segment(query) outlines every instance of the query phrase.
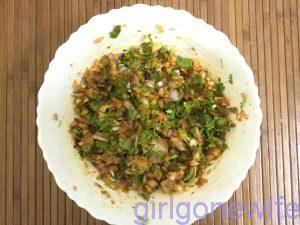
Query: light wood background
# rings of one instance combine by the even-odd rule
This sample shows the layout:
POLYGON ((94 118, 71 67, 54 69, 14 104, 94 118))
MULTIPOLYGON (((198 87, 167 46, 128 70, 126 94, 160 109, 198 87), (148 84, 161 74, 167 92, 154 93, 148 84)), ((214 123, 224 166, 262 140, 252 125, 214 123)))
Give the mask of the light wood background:
MULTIPOLYGON (((68 39, 69 35, 95 14, 104 13, 111 9, 142 2, 148 4, 159 4, 187 10, 195 16, 203 19, 228 35, 232 43, 238 47, 253 70, 260 94, 263 116, 261 146, 257 154, 255 165, 251 169, 246 179, 228 202, 238 201, 252 207, 255 200, 260 207, 265 201, 283 196, 286 202, 299 202, 300 128, 300 77, 299 64, 300 0, 179 0, 138 1, 102 0, 0 0, 0 225, 65 225, 97 225, 106 223, 94 219, 84 210, 77 207, 57 186, 46 166, 36 140, 37 132, 35 121, 36 116, 37 92, 43 80, 44 73, 58 46, 68 39)), ((265 213, 263 219, 255 218, 250 221, 245 212, 239 221, 228 219, 227 215, 222 215, 221 209, 217 209, 214 213, 194 224, 256 224, 276 224, 299 225, 300 219, 290 220, 282 214, 280 219, 275 213, 270 217, 265 213)))

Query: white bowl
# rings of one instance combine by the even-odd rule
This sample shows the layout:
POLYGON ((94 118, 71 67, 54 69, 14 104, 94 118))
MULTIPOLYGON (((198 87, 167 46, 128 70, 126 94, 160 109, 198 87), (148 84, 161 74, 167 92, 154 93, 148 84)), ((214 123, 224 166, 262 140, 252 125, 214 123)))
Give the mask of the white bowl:
POLYGON ((139 44, 144 34, 152 33, 154 41, 176 47, 176 53, 194 58, 199 57, 203 65, 218 76, 225 84, 225 93, 232 105, 238 106, 241 101, 241 93, 246 93, 248 98, 245 110, 250 119, 238 123, 227 136, 227 143, 229 148, 211 167, 211 172, 206 176, 208 183, 200 188, 195 188, 179 194, 174 194, 172 198, 174 211, 173 219, 169 216, 170 207, 169 196, 158 192, 153 194, 154 199, 156 218, 159 218, 158 208, 159 202, 169 202, 162 210, 162 219, 153 219, 151 206, 148 215, 148 224, 175 224, 179 221, 193 222, 201 216, 212 211, 211 202, 218 202, 225 203, 245 178, 248 170, 254 162, 260 139, 260 127, 262 116, 257 88, 254 82, 252 71, 238 51, 230 42, 225 34, 218 31, 203 21, 194 17, 185 11, 157 6, 152 7, 145 5, 139 4, 111 11, 106 14, 94 16, 88 23, 80 27, 77 32, 73 33, 67 42, 59 47, 45 75, 45 79, 38 95, 37 119, 38 133, 38 141, 49 169, 53 174, 58 185, 73 200, 81 207, 87 210, 93 217, 115 224, 134 224, 137 219, 137 215, 143 216, 142 209, 147 207, 141 203, 145 201, 134 192, 127 194, 111 190, 96 179, 95 169, 89 164, 82 161, 73 146, 73 142, 68 131, 70 123, 74 116, 71 94, 73 79, 80 79, 82 73, 95 59, 108 52, 118 52, 131 46, 139 44), (123 24, 121 33, 117 39, 111 39, 108 34, 116 24, 123 24), (111 194, 111 198, 107 198, 94 183, 99 183, 111 194), (164 29, 164 33, 158 33, 155 24, 160 24, 164 29), (103 35, 104 40, 96 44, 92 41, 103 35), (233 75, 233 85, 228 82, 229 74, 233 75), (190 204, 190 217, 185 211, 190 204), (134 205, 138 211, 134 215, 134 205), (115 200, 115 204, 111 204, 111 200, 115 200), (206 211, 202 203, 207 205, 206 211), (192 210, 196 209, 196 215, 192 210))

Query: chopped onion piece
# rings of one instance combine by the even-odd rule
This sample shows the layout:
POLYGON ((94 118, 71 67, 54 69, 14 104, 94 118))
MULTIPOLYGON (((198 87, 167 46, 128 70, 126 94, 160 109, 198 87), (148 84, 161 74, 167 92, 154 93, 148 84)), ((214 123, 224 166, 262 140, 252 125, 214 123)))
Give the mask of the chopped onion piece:
POLYGON ((179 100, 179 95, 177 90, 176 89, 172 89, 169 94, 170 99, 175 102, 179 100))

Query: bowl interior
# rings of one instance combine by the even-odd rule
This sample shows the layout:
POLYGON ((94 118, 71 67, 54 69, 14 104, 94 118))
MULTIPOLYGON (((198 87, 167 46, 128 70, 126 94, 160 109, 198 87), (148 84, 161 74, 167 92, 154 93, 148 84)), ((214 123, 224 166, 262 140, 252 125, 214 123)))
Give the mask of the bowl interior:
MULTIPOLYGON (((261 114, 257 89, 254 82, 252 72, 238 52, 230 43, 227 37, 202 21, 195 18, 186 12, 166 8, 137 5, 133 7, 114 10, 107 14, 93 17, 88 24, 83 26, 62 46, 58 50, 46 73, 44 83, 39 93, 38 117, 37 121, 39 130, 39 142, 48 165, 58 184, 80 206, 86 209, 95 217, 116 224, 132 224, 137 218, 137 214, 144 217, 142 202, 145 201, 134 192, 126 194, 114 191, 108 188, 95 178, 97 174, 94 168, 87 162, 82 161, 73 146, 73 142, 69 133, 69 125, 74 116, 71 93, 73 79, 80 79, 84 71, 91 65, 94 60, 104 54, 111 52, 119 52, 132 46, 140 44, 145 34, 151 33, 154 41, 174 47, 178 54, 194 58, 199 58, 204 67, 221 79, 225 86, 225 95, 229 98, 231 105, 239 107, 242 98, 240 93, 245 93, 248 97, 245 110, 250 118, 242 122, 238 122, 236 127, 228 134, 226 142, 229 147, 224 153, 211 167, 211 172, 206 176, 208 183, 200 188, 194 188, 180 194, 174 194, 172 198, 175 212, 179 202, 189 202, 191 209, 199 201, 207 205, 207 210, 203 207, 197 207, 197 215, 200 216, 213 210, 211 203, 224 202, 228 200, 234 191, 245 177, 248 170, 254 161, 259 142, 260 132, 261 114), (109 39, 108 34, 115 24, 123 24, 120 36, 116 39, 109 39), (107 198, 96 183, 100 183, 112 196, 107 198), (163 25, 164 32, 160 33, 156 30, 155 24, 163 25), (101 42, 96 44, 92 41, 101 36, 105 36, 101 42), (233 84, 228 83, 229 73, 233 78, 233 84), (139 210, 135 213, 134 206, 139 206, 139 210)), ((173 220, 169 216, 170 207, 163 207, 161 223, 176 224, 176 215, 173 220)), ((152 201, 156 203, 163 202, 170 204, 170 196, 160 193, 154 193, 152 201)), ((149 203, 149 224, 159 224, 151 219, 152 211, 149 203)), ((192 222, 198 217, 192 212, 188 222, 192 222)), ((186 207, 180 207, 178 213, 184 214, 186 207)), ((158 213, 155 218, 159 218, 158 205, 154 211, 158 213)))

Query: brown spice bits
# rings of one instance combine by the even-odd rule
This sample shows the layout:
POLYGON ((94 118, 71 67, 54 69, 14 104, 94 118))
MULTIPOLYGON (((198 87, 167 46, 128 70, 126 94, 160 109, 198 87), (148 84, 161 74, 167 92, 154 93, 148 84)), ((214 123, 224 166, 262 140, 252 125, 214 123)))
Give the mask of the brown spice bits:
POLYGON ((89 167, 87 163, 87 162, 84 161, 84 167, 87 168, 89 167))
POLYGON ((52 116, 52 118, 54 121, 58 121, 58 114, 56 113, 55 112, 52 116))
POLYGON ((202 69, 200 62, 199 58, 198 60, 197 58, 194 62, 194 67, 195 71, 201 71, 202 69))
POLYGON ((100 184, 96 183, 94 183, 95 186, 101 189, 103 188, 100 184))
POLYGON ((103 36, 100 36, 94 40, 93 43, 96 44, 101 42, 104 38, 103 36))
POLYGON ((72 189, 74 189, 72 190, 76 192, 78 188, 77 187, 76 185, 73 185, 72 189))
POLYGON ((248 116, 242 108, 236 115, 237 122, 238 120, 239 122, 245 120, 249 119, 248 118, 248 116))
POLYGON ((201 177, 197 180, 196 184, 200 187, 206 184, 208 181, 206 178, 201 177))
POLYGON ((155 26, 157 30, 159 33, 163 33, 164 31, 163 25, 162 27, 160 24, 156 24, 155 26))
POLYGON ((212 171, 212 169, 209 169, 207 172, 207 174, 210 174, 212 171))
POLYGON ((101 193, 102 194, 106 196, 107 198, 111 198, 111 197, 110 193, 103 188, 100 184, 96 183, 93 184, 100 189, 101 193))
POLYGON ((111 196, 109 192, 103 189, 102 191, 101 189, 101 194, 105 195, 107 198, 111 198, 111 196))

